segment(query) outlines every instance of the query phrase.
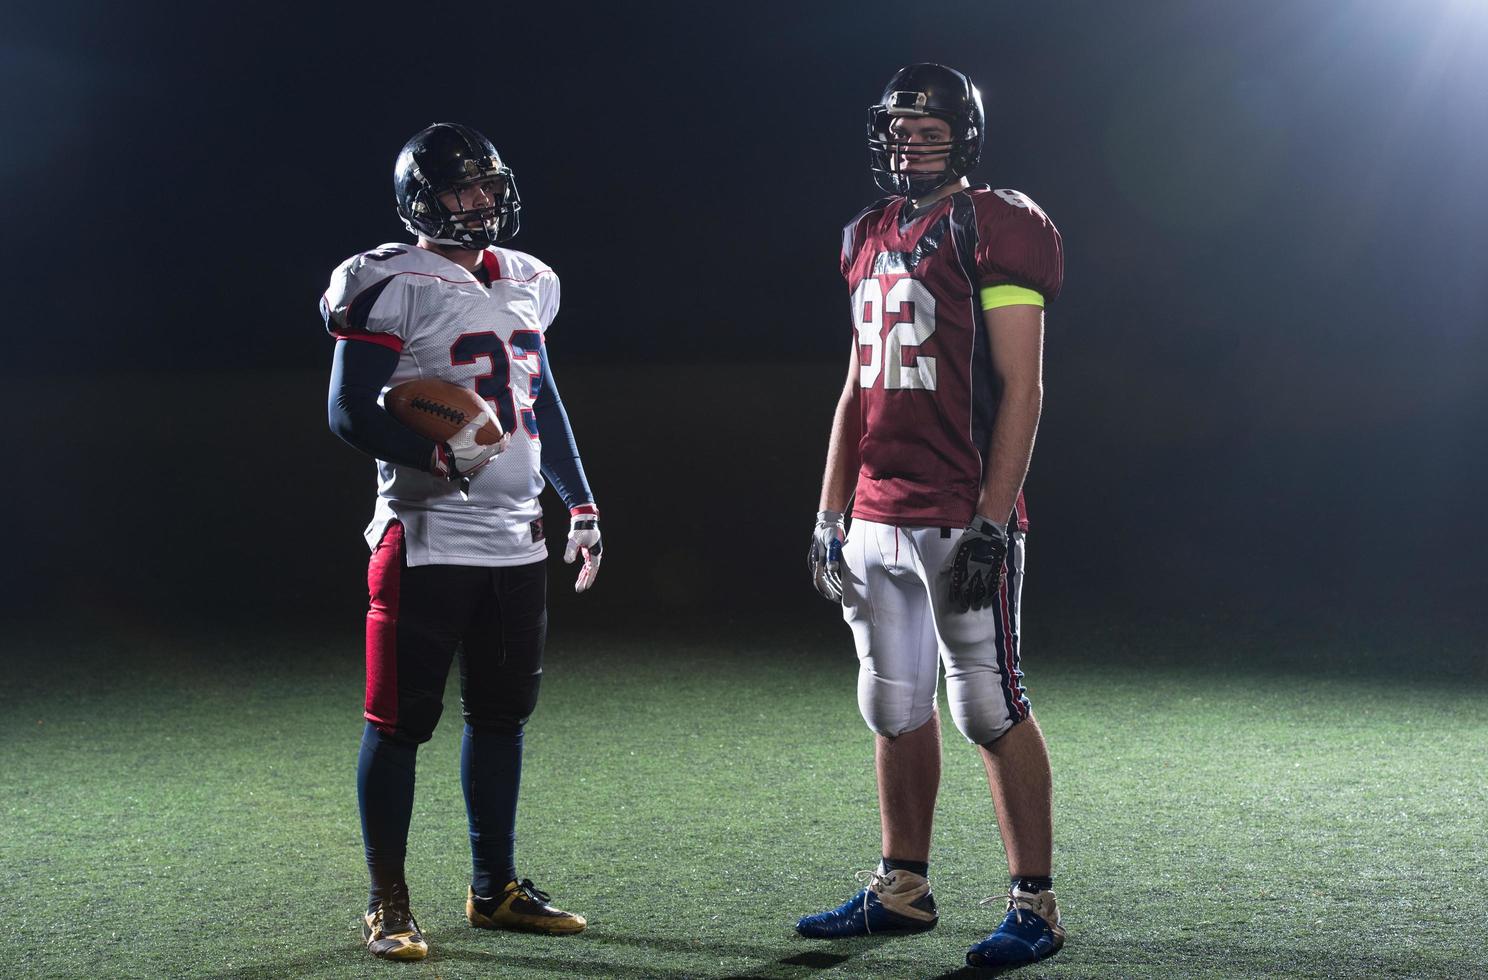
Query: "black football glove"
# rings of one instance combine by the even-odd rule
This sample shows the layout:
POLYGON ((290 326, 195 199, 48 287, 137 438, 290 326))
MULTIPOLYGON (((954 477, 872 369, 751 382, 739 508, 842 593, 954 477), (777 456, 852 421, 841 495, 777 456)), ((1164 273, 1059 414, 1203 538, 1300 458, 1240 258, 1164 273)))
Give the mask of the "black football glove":
POLYGON ((1003 583, 1008 545, 1008 535, 1005 527, 976 514, 960 537, 940 571, 940 575, 948 578, 947 588, 950 609, 955 613, 981 609, 994 603, 1003 583))
POLYGON ((822 511, 818 513, 808 556, 808 566, 814 586, 821 595, 829 601, 840 603, 842 599, 841 568, 842 545, 846 537, 842 513, 833 511, 822 511))

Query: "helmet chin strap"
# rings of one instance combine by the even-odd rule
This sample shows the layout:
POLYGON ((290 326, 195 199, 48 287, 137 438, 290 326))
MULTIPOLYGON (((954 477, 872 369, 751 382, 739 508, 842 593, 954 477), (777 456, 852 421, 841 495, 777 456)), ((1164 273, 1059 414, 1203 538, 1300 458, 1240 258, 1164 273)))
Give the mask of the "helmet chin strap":
POLYGON ((431 243, 451 248, 462 249, 470 251, 482 251, 495 243, 499 228, 492 225, 500 225, 494 218, 490 223, 484 223, 482 228, 488 241, 483 244, 460 240, 450 237, 436 237, 420 232, 409 226, 415 233, 431 243))
POLYGON ((906 181, 911 199, 916 199, 929 195, 954 180, 952 176, 942 173, 926 174, 920 179, 916 179, 917 174, 906 174, 906 181))
POLYGON ((916 181, 914 174, 908 173, 904 174, 908 192, 906 196, 913 202, 917 204, 923 199, 947 187, 964 186, 967 182, 965 176, 942 172, 930 174, 924 174, 924 178, 937 178, 932 181, 928 179, 916 181))
POLYGON ((421 239, 429 243, 451 248, 456 248, 477 251, 483 250, 484 246, 477 246, 445 237, 435 237, 425 233, 416 228, 412 223, 405 219, 404 223, 407 230, 421 239))

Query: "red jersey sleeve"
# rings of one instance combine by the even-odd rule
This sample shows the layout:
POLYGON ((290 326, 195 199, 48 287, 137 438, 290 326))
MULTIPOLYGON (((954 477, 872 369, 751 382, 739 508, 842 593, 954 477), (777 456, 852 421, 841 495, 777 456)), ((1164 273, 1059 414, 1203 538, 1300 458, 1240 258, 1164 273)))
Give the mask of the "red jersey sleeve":
POLYGON ((973 192, 978 228, 978 239, 975 256, 981 286, 1016 285, 1037 291, 1047 301, 1054 299, 1060 290, 1063 278, 1063 256, 1061 236, 1049 217, 1028 197, 1010 188, 973 192))

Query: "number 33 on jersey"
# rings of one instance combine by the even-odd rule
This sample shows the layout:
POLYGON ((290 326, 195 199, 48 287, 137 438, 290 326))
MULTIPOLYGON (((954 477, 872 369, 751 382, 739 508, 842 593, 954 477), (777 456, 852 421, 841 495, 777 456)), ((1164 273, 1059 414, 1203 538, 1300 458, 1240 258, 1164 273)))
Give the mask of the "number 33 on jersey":
POLYGON ((399 363, 387 386, 421 378, 437 378, 473 389, 491 404, 504 430, 512 433, 511 447, 472 481, 469 498, 463 500, 448 481, 380 460, 378 509, 366 535, 374 546, 387 522, 395 517, 404 524, 410 565, 438 562, 516 563, 541 559, 546 547, 532 529, 542 514, 537 499, 544 485, 540 472, 541 444, 533 406, 543 387, 544 336, 559 309, 559 281, 548 265, 525 253, 496 246, 483 251, 480 276, 432 251, 406 244, 389 244, 350 258, 335 270, 321 306, 329 331, 338 338, 377 343, 399 352, 399 363))
POLYGON ((905 526, 966 526, 974 510, 1000 394, 983 325, 983 310, 1011 304, 1043 305, 1060 291, 1063 273, 1062 243, 1053 223, 1029 198, 1014 190, 973 187, 914 211, 903 196, 880 201, 860 214, 844 228, 841 270, 849 286, 858 353, 862 431, 855 514, 868 520, 905 526))

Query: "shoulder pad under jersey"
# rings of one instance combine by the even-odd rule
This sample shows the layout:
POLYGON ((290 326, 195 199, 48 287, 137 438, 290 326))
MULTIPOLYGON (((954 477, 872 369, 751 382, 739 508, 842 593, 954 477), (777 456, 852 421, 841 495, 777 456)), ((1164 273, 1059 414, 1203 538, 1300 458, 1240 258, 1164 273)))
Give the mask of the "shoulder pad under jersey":
POLYGON ((1052 300, 1061 289, 1063 277, 1063 253, 1061 236, 1047 214, 1025 195, 1013 189, 990 189, 983 187, 970 190, 977 221, 976 267, 981 278, 979 285, 1015 284, 1035 290, 1047 300, 1052 300))
POLYGON ((559 308, 561 291, 559 277, 546 263, 527 253, 493 245, 486 253, 494 258, 499 279, 519 283, 528 284, 537 291, 539 302, 539 318, 545 331, 556 317, 559 308))
POLYGON ((352 256, 334 270, 320 305, 328 332, 339 338, 373 334, 391 335, 403 340, 408 340, 408 320, 412 310, 412 291, 428 280, 437 279, 452 282, 475 282, 475 276, 434 252, 406 243, 387 243, 375 249, 352 256))
POLYGON ((840 256, 840 269, 843 276, 848 276, 858 249, 863 239, 862 228, 864 221, 894 200, 891 196, 878 200, 862 210, 843 227, 842 246, 840 256))

